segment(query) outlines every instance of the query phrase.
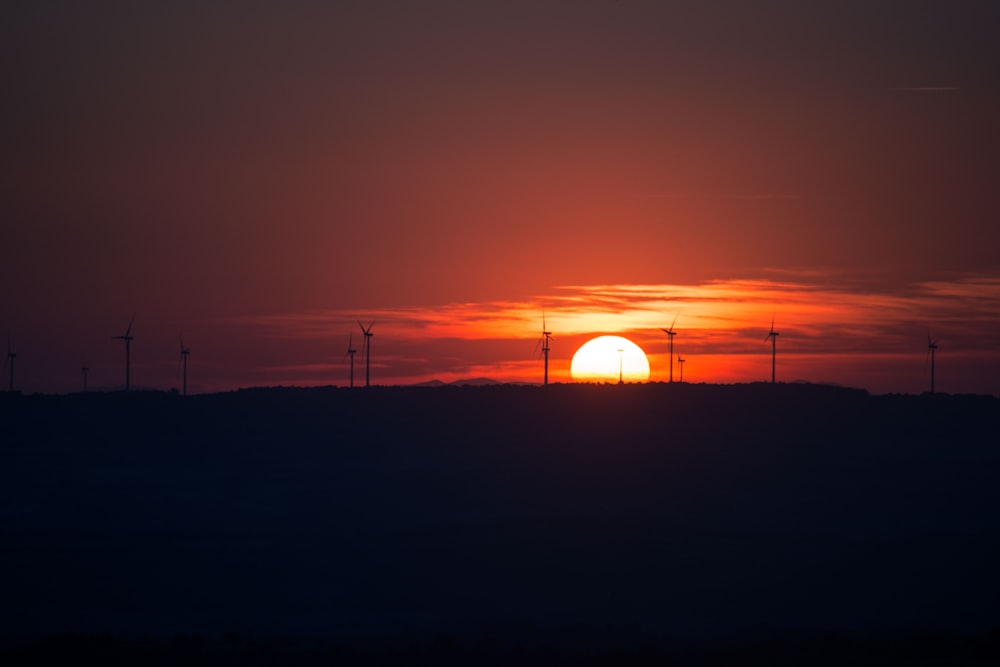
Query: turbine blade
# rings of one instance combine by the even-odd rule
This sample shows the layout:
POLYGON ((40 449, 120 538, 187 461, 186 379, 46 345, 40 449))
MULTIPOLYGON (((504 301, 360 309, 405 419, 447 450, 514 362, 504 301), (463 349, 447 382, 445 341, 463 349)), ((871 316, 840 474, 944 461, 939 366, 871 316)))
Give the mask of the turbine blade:
POLYGON ((678 313, 676 313, 669 330, 672 332, 677 319, 679 315, 679 311, 678 313))
POLYGON ((135 316, 135 312, 131 318, 124 336, 128 336, 130 333, 131 328, 133 324, 135 316))

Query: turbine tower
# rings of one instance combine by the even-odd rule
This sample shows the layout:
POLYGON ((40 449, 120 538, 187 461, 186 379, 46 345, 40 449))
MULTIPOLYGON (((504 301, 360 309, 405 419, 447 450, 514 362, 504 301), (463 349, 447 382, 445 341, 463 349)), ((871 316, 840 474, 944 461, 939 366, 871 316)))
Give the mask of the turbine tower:
POLYGON ((774 316, 772 316, 772 321, 770 331, 763 341, 766 342, 770 338, 772 342, 772 385, 776 382, 775 368, 776 348, 776 340, 779 333, 774 330, 774 316))
POLYGON ((183 342, 183 338, 179 336, 180 344, 180 360, 182 361, 183 369, 182 396, 187 396, 187 362, 190 349, 185 347, 183 342))
POLYGON ((670 368, 669 381, 673 383, 673 343, 676 332, 673 328, 679 313, 677 313, 669 329, 660 328, 662 331, 668 335, 669 343, 669 350, 670 368))
POLYGON ((84 365, 81 367, 82 383, 82 390, 85 394, 87 391, 87 381, 88 373, 90 369, 84 365))
POLYGON ((624 350, 620 347, 617 351, 619 355, 619 384, 623 384, 623 354, 624 350))
POLYGON ((7 361, 9 368, 9 392, 14 393, 14 364, 17 354, 12 351, 10 339, 8 336, 7 355, 7 361))
POLYGON ((134 313, 129 323, 124 335, 114 336, 111 338, 125 341, 126 361, 125 389, 127 392, 130 388, 130 344, 134 337, 130 335, 131 328, 134 321, 135 313, 134 313))
POLYGON ((547 330, 545 314, 543 309, 543 326, 540 339, 536 344, 536 351, 540 344, 544 357, 544 368, 543 385, 548 385, 548 370, 549 362, 550 340, 552 336, 551 332, 547 330))
POLYGON ((679 355, 677 359, 680 371, 680 377, 679 379, 680 383, 684 383, 683 374, 683 364, 687 361, 679 355))
POLYGON ((356 351, 353 347, 353 331, 351 331, 349 335, 349 344, 346 352, 344 358, 350 358, 350 382, 349 387, 354 388, 354 358, 356 351))
POLYGON ((930 360, 930 367, 931 371, 930 380, 930 393, 934 395, 935 389, 935 353, 938 348, 937 342, 931 338, 929 332, 927 337, 928 347, 928 353, 930 360))
POLYGON ((364 337, 364 350, 366 367, 365 372, 365 386, 370 387, 370 355, 371 337, 374 335, 370 332, 375 322, 373 320, 366 329, 359 320, 358 323, 363 333, 364 337))

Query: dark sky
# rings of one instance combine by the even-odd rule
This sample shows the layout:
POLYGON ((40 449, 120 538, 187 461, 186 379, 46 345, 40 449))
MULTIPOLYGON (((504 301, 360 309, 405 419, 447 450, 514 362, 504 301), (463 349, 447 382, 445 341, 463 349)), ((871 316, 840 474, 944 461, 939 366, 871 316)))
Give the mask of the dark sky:
MULTIPOLYGON (((994 2, 621 2, 175 2, 32 2, 6 8, 0 30, 0 224, 2 228, 0 322, 18 352, 18 382, 25 390, 72 391, 82 362, 112 386, 123 367, 119 345, 110 340, 136 311, 136 363, 152 386, 171 386, 179 332, 202 359, 204 389, 268 381, 249 372, 254 367, 300 367, 317 362, 318 348, 273 340, 235 321, 333 312, 327 362, 342 355, 351 321, 381 309, 439 309, 450 304, 543 303, 568 285, 697 285, 772 277, 775 271, 806 272, 809 285, 902 298, 927 282, 1000 279, 1000 123, 1000 5, 994 2)), ((950 347, 986 350, 998 338, 994 298, 973 344, 954 333, 950 347)), ((497 349, 469 352, 465 367, 502 359, 497 349)), ((935 314, 913 324, 917 359, 935 314)), ((385 350, 392 353, 391 320, 382 324, 385 350)), ((410 377, 385 366, 382 377, 410 377)), ((291 373, 283 380, 320 381, 291 373)), ((439 355, 429 339, 424 357, 439 355)), ((664 310, 675 310, 666 289, 664 310)))

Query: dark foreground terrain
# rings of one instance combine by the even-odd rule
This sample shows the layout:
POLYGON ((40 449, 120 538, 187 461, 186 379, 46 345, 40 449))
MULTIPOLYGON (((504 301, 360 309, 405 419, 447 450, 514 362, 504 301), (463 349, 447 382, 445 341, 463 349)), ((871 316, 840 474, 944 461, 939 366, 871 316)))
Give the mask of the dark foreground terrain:
POLYGON ((510 663, 707 664, 816 660, 924 661, 943 656, 983 665, 1000 653, 1000 399, 980 396, 871 396, 862 391, 811 385, 664 385, 339 389, 262 389, 184 398, 160 393, 0 396, 0 657, 97 655, 106 663, 248 664, 281 653, 281 664, 506 664, 510 663))

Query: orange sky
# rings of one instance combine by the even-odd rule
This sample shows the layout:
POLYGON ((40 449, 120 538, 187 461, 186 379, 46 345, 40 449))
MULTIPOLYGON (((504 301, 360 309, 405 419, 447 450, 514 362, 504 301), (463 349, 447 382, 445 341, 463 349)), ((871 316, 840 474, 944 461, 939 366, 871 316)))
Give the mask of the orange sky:
POLYGON ((478 376, 530 380, 541 306, 552 316, 554 378, 565 377, 572 351, 588 334, 626 334, 650 352, 654 378, 663 378, 664 321, 679 311, 677 343, 691 381, 751 381, 770 376, 764 335, 774 312, 781 332, 779 378, 844 382, 882 391, 922 391, 927 328, 940 340, 940 389, 999 393, 996 363, 1000 229, 995 177, 1000 171, 1000 60, 994 4, 970 2, 707 2, 618 1, 388 4, 361 2, 279 5, 210 2, 129 3, 52 1, 11 7, 0 27, 4 104, 0 106, 0 328, 16 352, 17 385, 25 391, 73 391, 80 386, 80 365, 90 366, 92 386, 115 387, 124 375, 120 334, 136 311, 133 376, 138 386, 176 386, 179 333, 191 348, 191 383, 201 391, 249 385, 343 383, 341 362, 351 321, 377 319, 374 376, 381 383, 478 376))
MULTIPOLYGON (((343 357, 352 335, 355 349, 362 350, 357 320, 375 321, 373 345, 373 382, 383 384, 485 377, 503 381, 539 382, 543 371, 538 348, 543 307, 553 339, 550 360, 550 381, 570 381, 569 363, 575 350, 589 338, 602 334, 624 335, 639 344, 649 355, 652 381, 666 381, 669 376, 667 337, 660 331, 676 319, 675 353, 686 357, 686 380, 698 382, 746 382, 770 378, 770 344, 764 341, 773 315, 779 336, 779 380, 833 382, 880 391, 923 391, 929 383, 925 341, 929 332, 938 343, 937 389, 996 393, 1000 355, 994 354, 1000 324, 1000 279, 966 276, 947 282, 913 284, 905 293, 881 294, 860 289, 859 276, 821 276, 816 272, 784 273, 770 280, 709 282, 695 285, 616 285, 555 288, 547 296, 523 302, 452 303, 435 307, 371 309, 363 312, 338 310, 242 318, 219 323, 249 332, 272 348, 312 349, 317 358, 262 368, 272 383, 346 384, 349 370, 343 357)), ((356 357, 356 381, 362 364, 360 351, 356 357)))

